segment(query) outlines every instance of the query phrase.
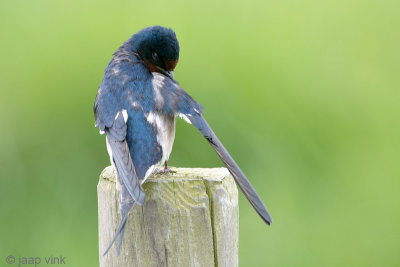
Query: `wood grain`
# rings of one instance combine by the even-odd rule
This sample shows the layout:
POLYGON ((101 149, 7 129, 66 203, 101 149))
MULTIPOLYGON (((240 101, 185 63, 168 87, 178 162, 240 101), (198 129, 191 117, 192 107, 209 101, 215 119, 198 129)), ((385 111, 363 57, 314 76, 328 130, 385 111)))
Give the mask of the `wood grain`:
POLYGON ((146 194, 146 200, 143 206, 135 205, 128 218, 126 232, 120 255, 118 257, 115 245, 106 256, 102 255, 112 238, 120 220, 120 216, 118 212, 118 199, 119 191, 115 185, 116 173, 112 166, 105 168, 100 177, 97 190, 98 194, 99 249, 100 267, 123 266, 147 267, 158 266, 230 266, 238 266, 238 192, 233 179, 226 168, 213 168, 209 169, 197 168, 171 168, 177 172, 173 174, 153 175, 142 186, 146 194))

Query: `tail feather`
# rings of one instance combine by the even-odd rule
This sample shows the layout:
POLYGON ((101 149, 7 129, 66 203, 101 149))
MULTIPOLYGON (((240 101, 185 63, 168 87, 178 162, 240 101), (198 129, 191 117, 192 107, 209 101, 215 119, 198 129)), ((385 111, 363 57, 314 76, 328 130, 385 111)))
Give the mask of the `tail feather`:
POLYGON ((118 256, 120 254, 121 246, 122 248, 122 243, 124 236, 126 224, 130 210, 131 210, 135 202, 130 194, 130 193, 123 183, 121 183, 121 190, 119 200, 120 212, 121 216, 121 220, 119 225, 110 244, 107 249, 104 253, 103 256, 107 254, 118 237, 119 235, 119 241, 117 249, 118 256))
MULTIPOLYGON (((129 214, 125 214, 127 215, 125 216, 122 218, 118 228, 117 229, 111 242, 110 243, 110 244, 106 250, 103 255, 104 256, 108 253, 114 243, 119 235, 121 234, 120 243, 122 243, 122 240, 125 227, 126 221, 128 216, 126 216, 129 214)), ((118 256, 119 254, 119 249, 118 251, 118 256)))
POLYGON ((126 224, 126 220, 125 222, 121 229, 120 233, 120 237, 117 250, 117 254, 120 255, 121 247, 122 247, 122 243, 124 236, 126 224))
POLYGON ((236 163, 217 137, 203 117, 199 114, 194 115, 188 115, 189 120, 191 121, 193 125, 199 129, 199 130, 212 146, 219 156, 234 178, 236 182, 239 186, 251 204, 266 224, 270 225, 272 223, 272 219, 268 211, 262 201, 253 187, 249 181, 236 163))

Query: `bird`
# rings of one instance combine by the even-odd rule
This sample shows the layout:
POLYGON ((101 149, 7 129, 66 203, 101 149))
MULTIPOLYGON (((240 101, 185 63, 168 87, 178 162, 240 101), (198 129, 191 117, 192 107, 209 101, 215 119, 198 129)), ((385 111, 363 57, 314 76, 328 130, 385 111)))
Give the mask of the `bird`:
POLYGON ((107 254, 119 236, 117 251, 119 256, 129 213, 134 204, 141 205, 145 202, 145 193, 142 188, 142 184, 155 171, 166 173, 172 172, 167 163, 171 152, 175 136, 175 121, 178 116, 196 127, 214 149, 262 220, 268 225, 272 224, 272 219, 266 207, 251 184, 237 164, 217 137, 203 116, 203 107, 192 98, 179 84, 174 78, 174 71, 179 59, 180 46, 175 33, 172 29, 160 26, 152 26, 143 29, 134 34, 118 48, 105 69, 103 79, 98 89, 94 104, 95 124, 99 131, 106 136, 106 145, 111 163, 115 167, 117 174, 116 184, 120 189, 119 201, 120 223, 108 247, 103 255, 107 254), (163 165, 163 169, 159 170, 158 167, 163 165))

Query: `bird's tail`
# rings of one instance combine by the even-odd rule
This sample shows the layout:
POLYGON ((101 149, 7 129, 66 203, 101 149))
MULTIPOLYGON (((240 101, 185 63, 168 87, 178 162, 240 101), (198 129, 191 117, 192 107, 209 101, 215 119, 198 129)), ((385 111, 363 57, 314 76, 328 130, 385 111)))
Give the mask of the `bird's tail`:
POLYGON ((130 210, 131 210, 135 202, 126 188, 122 183, 121 185, 122 187, 119 200, 120 208, 121 220, 119 225, 116 231, 110 244, 106 250, 103 255, 104 256, 108 253, 112 246, 115 242, 119 235, 119 240, 117 250, 119 256, 120 252, 124 235, 125 231, 126 224, 130 210))
POLYGON ((203 117, 199 114, 194 115, 187 116, 194 126, 198 128, 203 135, 212 146, 219 156, 234 178, 236 182, 239 186, 251 204, 266 224, 270 225, 272 223, 272 219, 264 204, 251 184, 239 167, 222 144, 217 137, 203 117))
POLYGON ((122 241, 124 236, 126 221, 128 216, 127 216, 128 214, 122 218, 120 223, 115 233, 113 238, 108 247, 104 253, 103 256, 105 256, 109 251, 116 240, 119 235, 120 237, 119 242, 117 250, 118 256, 120 253, 120 248, 121 250, 122 241))

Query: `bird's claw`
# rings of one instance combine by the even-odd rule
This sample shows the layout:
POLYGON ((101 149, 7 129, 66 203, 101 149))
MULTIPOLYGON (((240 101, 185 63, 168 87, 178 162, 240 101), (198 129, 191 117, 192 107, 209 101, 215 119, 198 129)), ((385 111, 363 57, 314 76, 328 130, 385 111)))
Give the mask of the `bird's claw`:
POLYGON ((174 171, 169 168, 165 168, 160 170, 161 169, 156 168, 155 171, 156 174, 172 174, 177 172, 175 171, 174 171))

